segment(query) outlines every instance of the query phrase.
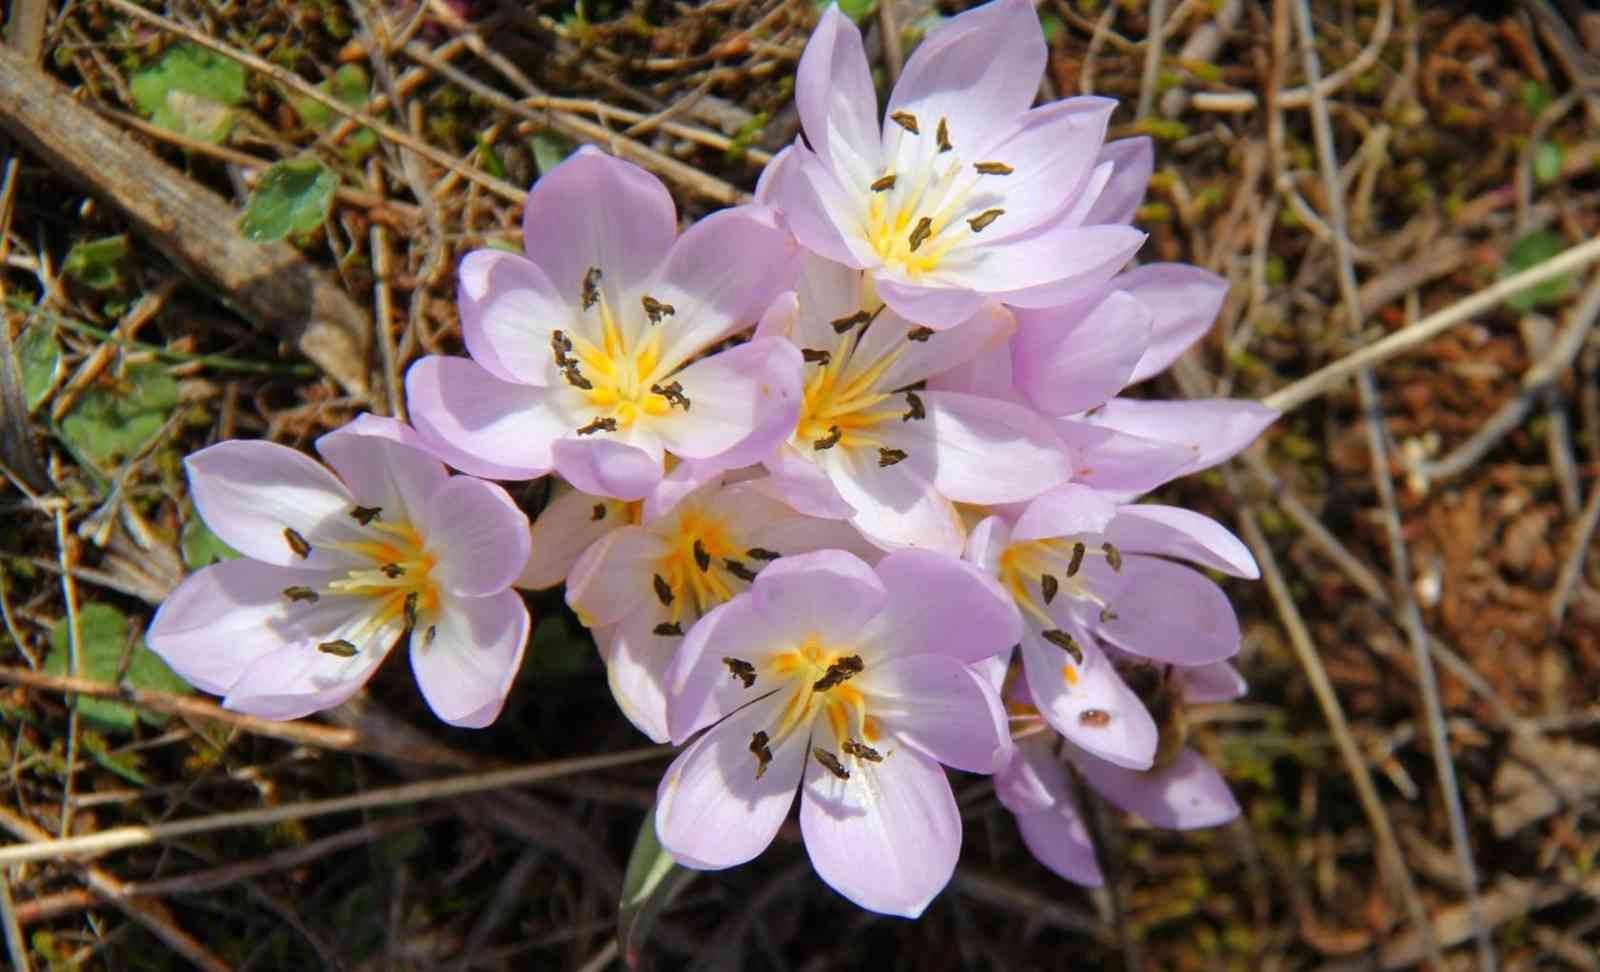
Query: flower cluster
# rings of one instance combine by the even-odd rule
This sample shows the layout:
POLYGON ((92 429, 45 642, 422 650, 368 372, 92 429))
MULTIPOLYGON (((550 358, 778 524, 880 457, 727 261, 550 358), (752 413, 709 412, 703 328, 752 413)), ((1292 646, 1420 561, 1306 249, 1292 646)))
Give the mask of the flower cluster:
POLYGON ((796 97, 804 135, 763 173, 755 202, 709 215, 680 234, 672 197, 653 175, 590 147, 580 150, 533 185, 524 213, 524 254, 476 250, 460 263, 459 306, 467 357, 423 357, 405 377, 412 426, 367 415, 316 443, 331 471, 285 446, 225 441, 188 459, 194 504, 216 533, 245 555, 191 576, 157 613, 149 641, 181 674, 243 712, 292 719, 342 702, 402 640, 428 704, 447 723, 483 727, 501 711, 528 637, 529 617, 516 588, 564 586, 567 602, 594 635, 620 709, 650 739, 686 745, 661 781, 654 822, 662 845, 687 867, 724 868, 752 859, 773 839, 800 792, 799 828, 819 876, 851 900, 885 914, 918 915, 953 874, 963 825, 944 767, 996 776, 996 788, 1038 859, 1073 882, 1098 883, 1101 872, 1074 802, 1072 776, 1158 827, 1214 826, 1238 812, 1224 782, 1183 739, 1183 706, 1239 696, 1239 627, 1223 591, 1199 569, 1254 578, 1253 558, 1226 528, 1192 511, 1135 500, 1174 478, 1213 466, 1246 447, 1276 415, 1257 403, 1118 397, 1168 366, 1207 330, 1223 299, 1224 281, 1189 265, 1124 267, 1145 239, 1130 223, 1153 166, 1149 140, 1104 141, 1113 102, 1076 97, 1033 108, 1047 48, 1029 0, 996 0, 946 21, 914 51, 881 116, 859 30, 834 7, 825 12, 799 64, 796 97), (564 482, 533 524, 493 480, 554 476, 564 482))

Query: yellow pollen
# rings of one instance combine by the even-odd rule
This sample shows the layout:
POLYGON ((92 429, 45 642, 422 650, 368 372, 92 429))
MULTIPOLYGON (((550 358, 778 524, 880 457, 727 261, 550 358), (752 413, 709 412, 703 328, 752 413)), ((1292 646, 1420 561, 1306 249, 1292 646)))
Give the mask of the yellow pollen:
POLYGON ((627 335, 619 325, 602 289, 597 295, 598 307, 587 312, 599 315, 601 325, 600 344, 596 344, 584 339, 576 330, 567 333, 579 372, 592 386, 581 390, 588 404, 617 422, 619 429, 625 429, 642 417, 659 417, 667 414, 672 406, 666 397, 651 391, 651 386, 660 383, 667 377, 662 365, 663 326, 653 326, 643 331, 639 340, 630 346, 627 335))
POLYGON ((865 446, 875 448, 884 445, 872 429, 891 422, 898 424, 904 412, 901 399, 879 383, 904 351, 904 342, 896 342, 892 349, 875 361, 863 362, 854 359, 854 353, 865 331, 878 325, 874 322, 845 332, 806 383, 795 440, 803 451, 811 451, 815 443, 822 441, 849 448, 865 446), (839 438, 833 440, 835 428, 839 438))
POLYGON ((702 615, 745 589, 749 582, 739 574, 739 567, 756 570, 761 564, 746 562, 746 547, 738 544, 722 521, 702 508, 687 504, 677 514, 665 537, 670 545, 670 551, 654 563, 654 574, 662 579, 673 595, 668 611, 670 623, 684 623, 685 629, 702 615))
POLYGON ((1069 664, 1062 667, 1062 675, 1065 682, 1070 686, 1076 686, 1079 681, 1079 675, 1075 666, 1069 664))
POLYGON ((364 637, 399 619, 417 618, 418 629, 426 628, 439 609, 441 596, 430 574, 438 559, 426 549, 422 538, 410 523, 375 520, 367 525, 369 539, 333 544, 335 548, 356 554, 370 561, 371 567, 349 570, 342 578, 329 582, 326 589, 332 593, 376 599, 379 605, 355 637, 364 637), (413 602, 408 612, 407 601, 413 602))
POLYGON ((779 654, 768 663, 769 674, 787 683, 789 695, 772 738, 779 739, 797 728, 811 725, 820 714, 834 736, 835 748, 842 748, 844 743, 852 739, 874 741, 881 735, 881 727, 866 712, 866 698, 849 680, 838 682, 820 692, 815 688, 835 663, 855 655, 851 648, 826 649, 815 634, 790 650, 779 654))

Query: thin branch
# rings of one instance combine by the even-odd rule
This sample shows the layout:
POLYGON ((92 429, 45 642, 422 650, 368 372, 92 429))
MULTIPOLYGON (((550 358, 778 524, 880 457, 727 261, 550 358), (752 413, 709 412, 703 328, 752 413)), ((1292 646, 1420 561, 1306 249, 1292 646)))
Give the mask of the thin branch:
POLYGON ((1591 485, 1590 495, 1581 517, 1572 532, 1571 545, 1558 577, 1551 599, 1550 612, 1553 636, 1560 629, 1568 603, 1582 574, 1593 534, 1600 523, 1600 480, 1591 485))
POLYGON ((0 871, 0 924, 3 924, 6 943, 14 972, 31 972, 27 943, 23 936, 11 893, 10 877, 6 871, 0 871))

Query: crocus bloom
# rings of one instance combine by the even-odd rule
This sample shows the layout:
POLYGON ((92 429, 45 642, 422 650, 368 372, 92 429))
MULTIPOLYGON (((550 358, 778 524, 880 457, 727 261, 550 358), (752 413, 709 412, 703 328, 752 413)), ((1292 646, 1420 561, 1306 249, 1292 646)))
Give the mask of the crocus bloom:
POLYGON ((1145 771, 1123 768, 1099 759, 1057 736, 1040 718, 1025 687, 1019 683, 1006 700, 1016 740, 1009 763, 995 775, 996 796, 1015 815, 1023 840, 1036 859, 1063 878, 1082 885, 1098 886, 1104 883, 1094 850, 1066 773, 1070 764, 1091 788, 1117 806, 1162 829, 1187 830, 1221 825, 1237 816, 1240 810, 1224 779, 1200 754, 1183 744, 1182 707, 1190 704, 1225 701, 1244 694, 1244 682, 1227 662, 1193 668, 1168 666, 1160 670, 1138 665, 1129 670, 1135 681, 1146 683, 1147 704, 1162 711, 1162 745, 1155 765, 1145 771))
POLYGON ((227 441, 202 450, 185 459, 195 508, 213 532, 245 556, 204 568, 186 579, 158 609, 147 641, 182 677, 203 690, 223 695, 228 708, 273 719, 292 719, 337 705, 359 689, 394 645, 409 634, 411 664, 425 698, 441 720, 461 726, 484 727, 498 716, 523 654, 530 623, 521 597, 509 587, 529 557, 528 519, 499 486, 467 476, 451 477, 442 463, 419 449, 414 431, 394 420, 367 415, 317 440, 317 448, 333 472, 296 450, 264 441, 227 441))
POLYGON ((1085 219, 1127 218, 1127 183, 1137 181, 1137 146, 1102 159, 1103 139, 1114 101, 1088 97, 1067 99, 1030 110, 1048 54, 1037 15, 1030 0, 997 0, 957 16, 929 34, 908 61, 888 101, 887 118, 879 125, 877 99, 859 31, 835 5, 826 10, 797 67, 796 102, 809 148, 799 143, 778 162, 763 188, 804 246, 830 259, 869 271, 883 300, 907 319, 941 330, 969 319, 988 296, 1022 307, 1056 304, 1109 278, 1142 244, 1145 235, 1122 223, 1088 224, 1085 219), (1109 188, 1113 196, 1104 207, 1094 205, 1109 188), (1127 178, 1112 183, 1120 162, 1127 178))
POLYGON ((726 469, 756 461, 792 430, 799 399, 797 351, 780 340, 757 340, 696 360, 701 353, 755 321, 776 296, 791 286, 797 247, 765 206, 743 206, 716 212, 677 237, 674 203, 658 179, 639 168, 586 146, 538 181, 529 194, 524 217, 525 256, 494 250, 473 251, 461 264, 459 298, 464 338, 471 358, 424 357, 406 375, 412 420, 442 458, 468 473, 505 479, 528 479, 554 470, 583 492, 626 500, 638 500, 661 479, 665 453, 692 460, 718 459, 726 469))
POLYGON ((846 517, 869 538, 885 547, 918 546, 960 555, 965 533, 954 503, 998 504, 1024 501, 1066 481, 1070 463, 1049 423, 1025 406, 975 394, 925 389, 922 384, 992 348, 1002 348, 1014 325, 1011 313, 991 303, 960 326, 939 332, 907 321, 874 297, 870 279, 861 271, 812 256, 805 260, 795 301, 776 304, 763 320, 757 335, 785 335, 799 347, 806 365, 800 418, 789 441, 767 459, 773 490, 801 511, 822 517, 846 517))
POLYGON ((973 528, 967 557, 995 575, 1011 595, 1022 617, 1021 653, 1028 689, 1042 714, 1056 730, 1080 748, 1108 762, 1136 771, 1151 768, 1159 738, 1154 720, 1112 662, 1118 653, 1187 668, 1218 663, 1238 652, 1240 635, 1236 617, 1222 589, 1202 574, 1167 558, 1188 560, 1233 576, 1253 578, 1259 574, 1248 549, 1224 527, 1195 512, 1162 505, 1118 505, 1089 487, 1073 484, 1047 493, 1026 506, 1013 520, 994 515, 973 528))
POLYGON ((771 842, 801 789, 800 830, 817 874, 847 898, 872 911, 915 917, 953 874, 961 839, 961 820, 942 764, 981 773, 991 773, 1010 750, 997 691, 967 666, 1009 648, 1018 633, 1014 611, 989 579, 959 560, 925 550, 891 552, 874 568, 839 550, 786 557, 761 572, 749 590, 710 612, 691 632, 670 672, 669 724, 674 742, 711 728, 673 762, 659 788, 654 823, 663 846, 683 865, 704 869, 724 868, 750 860, 771 842))
MULTIPOLYGON (((747 589, 754 578, 781 556, 832 547, 861 549, 867 547, 847 524, 805 517, 763 492, 758 481, 733 481, 739 474, 715 478, 678 499, 642 505, 635 523, 616 516, 617 524, 581 554, 567 576, 567 599, 585 625, 591 628, 605 663, 612 692, 625 715, 653 741, 668 740, 666 674, 685 636, 705 613, 747 589)), ((579 514, 590 522, 567 528, 580 530, 599 526, 588 509, 579 514)), ((552 505, 539 520, 565 512, 552 505)))

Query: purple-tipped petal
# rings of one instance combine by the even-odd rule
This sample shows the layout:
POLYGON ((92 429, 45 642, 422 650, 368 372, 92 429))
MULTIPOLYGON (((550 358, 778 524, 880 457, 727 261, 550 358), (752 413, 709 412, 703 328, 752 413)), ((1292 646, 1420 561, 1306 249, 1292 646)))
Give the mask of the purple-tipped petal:
POLYGON ((721 869, 750 861, 768 846, 789 813, 809 750, 809 734, 804 727, 770 740, 771 760, 758 778, 758 759, 749 748, 754 732, 773 733, 781 718, 782 697, 773 696, 745 707, 711 729, 671 764, 659 787, 655 812, 656 833, 663 847, 682 865, 699 869, 721 869))
POLYGON ((444 594, 433 628, 432 641, 413 635, 410 642, 410 661, 421 692, 436 715, 445 723, 470 728, 483 728, 497 719, 519 668, 528 639, 531 618, 521 598, 515 591, 505 590, 488 597, 458 597, 444 594))
POLYGON ((1053 224, 1010 239, 997 240, 981 249, 981 257, 949 275, 956 282, 990 280, 986 290, 994 297, 1014 307, 1033 308, 1056 306, 1078 300, 1109 282, 1143 244, 1147 234, 1122 224, 1076 227, 1053 224))
POLYGON ((952 503, 934 488, 916 461, 905 461, 883 468, 875 451, 834 449, 822 453, 823 468, 843 502, 855 511, 849 521, 871 541, 888 549, 910 547, 956 554, 963 545, 961 517, 952 503))
POLYGON ((1065 795, 1065 777, 1055 752, 1057 738, 1054 734, 1040 733, 1016 741, 1005 763, 994 774, 993 784, 998 801, 1014 814, 1019 815, 1044 812, 1053 808, 1065 795))
POLYGON ((1087 751, 1103 759, 1135 769, 1146 769, 1152 764, 1158 743, 1158 729, 1141 700, 1127 687, 1104 652, 1081 628, 1068 624, 1062 629, 1072 636, 1082 657, 1081 663, 1064 650, 1031 631, 1025 632, 1020 643, 1028 687, 1042 716, 1063 736, 1087 751))
POLYGON ((410 417, 429 450, 451 466, 471 474, 493 479, 526 480, 546 474, 551 469, 550 440, 571 431, 548 407, 544 389, 500 381, 470 359, 432 356, 420 359, 407 371, 406 388, 410 417))
POLYGON ((514 586, 534 590, 552 587, 564 581, 580 556, 595 542, 628 522, 626 503, 567 488, 550 502, 532 525, 529 557, 514 586))
POLYGON ((420 520, 430 497, 449 480, 449 475, 442 462, 427 449, 425 441, 414 429, 392 418, 363 413, 346 425, 319 438, 315 445, 326 463, 336 472, 354 497, 364 506, 381 508, 389 520, 413 522, 420 520))
POLYGON ((1180 444, 1126 434, 1113 429, 1073 419, 1057 419, 1054 429, 1074 460, 1073 480, 1102 492, 1130 498, 1152 490, 1187 471, 1194 459, 1194 451, 1180 444))
POLYGON ((1026 501, 1067 480, 1071 467, 1049 423, 1024 407, 1007 402, 953 392, 925 392, 923 396, 927 418, 920 422, 904 422, 880 434, 916 457, 920 451, 932 450, 936 459, 930 479, 937 492, 957 502, 992 504, 1026 501))
POLYGON ((841 227, 854 225, 856 219, 850 199, 827 164, 808 150, 797 148, 769 179, 766 199, 781 212, 788 228, 805 248, 831 261, 854 267, 864 267, 872 264, 875 257, 855 233, 847 237, 841 233, 841 227))
POLYGON ((1161 769, 1143 772, 1132 771, 1089 758, 1078 757, 1074 762, 1091 786, 1117 806, 1139 816, 1154 826, 1166 829, 1186 830, 1217 826, 1238 817, 1240 809, 1225 780, 1207 761, 1192 749, 1184 748, 1171 765, 1161 769))
POLYGON ((862 628, 884 609, 889 596, 878 574, 859 558, 840 550, 823 550, 779 559, 762 570, 749 591, 755 608, 768 623, 775 639, 795 643, 813 635, 824 644, 846 644, 855 642, 862 628))
POLYGON ((715 723, 770 692, 776 687, 761 673, 775 653, 789 647, 778 640, 769 621, 756 608, 749 594, 741 594, 706 613, 689 631, 666 670, 664 683, 668 736, 675 745, 680 745, 701 729, 715 723), (749 662, 757 669, 754 681, 747 685, 722 661, 726 656, 749 662))
POLYGON ((969 273, 957 284, 917 284, 878 272, 874 277, 878 295, 896 313, 907 320, 914 321, 938 331, 955 327, 970 319, 983 306, 984 298, 976 288, 982 284, 983 273, 969 273))
POLYGON ((887 595, 887 606, 859 642, 871 646, 874 659, 928 654, 943 655, 965 663, 975 663, 1009 649, 1018 639, 1021 625, 1012 599, 987 572, 948 554, 918 550, 902 550, 887 555, 875 568, 887 595))
POLYGON ((522 256, 493 249, 480 249, 466 254, 458 270, 458 297, 462 334, 469 354, 486 370, 503 381, 544 387, 560 377, 551 352, 551 333, 576 314, 580 296, 578 289, 566 294, 559 293, 539 265, 522 256))
POLYGON ((576 488, 586 492, 631 501, 642 499, 661 481, 663 457, 659 445, 651 452, 643 446, 656 444, 645 440, 636 444, 593 436, 586 438, 565 438, 557 440, 551 446, 552 463, 556 471, 576 488))
POLYGON ((1017 542, 1102 533, 1116 516, 1119 508, 1092 488, 1076 484, 1069 484, 1054 489, 1032 501, 1018 518, 1011 534, 1012 541, 1017 542))
POLYGON ((1110 178, 1083 219, 1084 224, 1126 224, 1131 221, 1143 199, 1153 170, 1154 158, 1153 141, 1148 135, 1108 142, 1101 150, 1099 161, 1113 163, 1113 170, 1110 178))
POLYGON ((653 600, 652 564, 670 554, 667 544, 653 532, 634 525, 624 525, 607 534, 589 547, 578 559, 567 576, 566 599, 584 625, 593 628, 609 626, 636 612, 647 609, 653 600))
POLYGON ((1225 527, 1208 517, 1183 508, 1158 505, 1130 505, 1121 507, 1116 518, 1105 531, 1107 540, 1113 543, 1125 553, 1145 553, 1185 559, 1236 577, 1255 579, 1259 577, 1259 569, 1247 546, 1225 527))
POLYGON ((1209 664, 1232 657, 1240 648, 1240 632, 1236 615, 1221 588, 1197 571, 1156 557, 1131 555, 1123 556, 1121 571, 1115 571, 1101 558, 1089 558, 1082 567, 1082 583, 1104 600, 1111 613, 1096 626, 1099 634, 1123 650, 1147 658, 1182 665, 1209 664))
MULTIPOLYGON (((892 311, 886 310, 866 333, 853 355, 855 360, 874 361, 881 354, 899 352, 879 379, 878 387, 895 389, 908 387, 944 374, 962 364, 1004 349, 1016 326, 1014 316, 1000 304, 991 303, 983 305, 976 314, 958 326, 932 334, 924 340, 908 341, 905 337, 914 326, 902 320, 889 327, 892 311)), ((1004 397, 1004 387, 984 387, 972 390, 976 394, 997 398, 1004 397)))
POLYGON ((1210 665, 1174 668, 1173 675, 1181 686, 1184 702, 1191 704, 1202 704, 1227 702, 1242 697, 1247 691, 1248 687, 1244 677, 1228 662, 1218 662, 1210 665))
POLYGON ((957 658, 932 655, 905 655, 881 664, 872 664, 856 680, 858 690, 867 696, 870 712, 900 741, 942 764, 984 775, 995 771, 1010 749, 1007 719, 997 692, 957 658))
POLYGON ((286 645, 260 657, 242 673, 223 700, 224 708, 263 718, 284 721, 299 718, 340 705, 362 688, 386 655, 386 651, 365 650, 350 658, 342 658, 317 650, 312 641, 286 645))
POLYGON ((1054 309, 1018 310, 1019 330, 1012 343, 1012 365, 1017 386, 1042 413, 1053 416, 1069 415, 1100 405, 1122 390, 1149 344, 1153 319, 1150 307, 1127 293, 1114 290, 1087 310, 1080 305, 1054 309))
POLYGON ((1216 465, 1234 456, 1257 438, 1263 430, 1279 417, 1279 413, 1269 407, 1250 400, 1216 399, 1177 401, 1138 400, 1119 398, 1111 400, 1087 419, 1095 424, 1134 435, 1181 444, 1191 449, 1195 458, 1189 472, 1196 472, 1216 465))
POLYGON ((803 363, 799 350, 785 338, 756 339, 698 361, 674 376, 691 404, 689 408, 659 423, 659 432, 669 450, 684 458, 713 460, 721 468, 735 468, 762 461, 790 436, 798 419, 802 396, 800 379, 803 363))
POLYGON ((1099 887, 1104 883, 1090 836, 1074 802, 1067 797, 1049 810, 1033 814, 1020 814, 1015 817, 1024 843, 1039 862, 1063 879, 1082 886, 1099 887))
POLYGON ((1016 131, 985 153, 1005 160, 1015 171, 1005 179, 1005 216, 988 232, 1009 235, 1025 232, 1059 214, 1065 200, 1075 199, 1086 186, 1093 171, 1109 119, 1117 104, 1114 99, 1094 97, 1071 97, 1025 112, 1016 131))
POLYGON ((833 519, 845 519, 854 516, 856 509, 843 499, 825 472, 815 464, 808 460, 792 445, 783 444, 763 461, 770 476, 760 481, 762 490, 801 513, 814 517, 833 519))
POLYGON ((800 254, 795 240, 778 221, 775 211, 764 206, 747 205, 719 211, 693 224, 673 246, 658 280, 649 286, 649 296, 673 306, 674 311, 660 327, 669 327, 660 357, 667 362, 679 362, 755 323, 778 295, 792 288, 800 254))
POLYGON ((1220 276, 1188 264, 1162 263, 1142 266, 1119 276, 1112 285, 1136 298, 1153 312, 1150 344, 1128 380, 1130 384, 1142 381, 1164 370, 1209 330, 1225 299, 1228 283, 1220 276))
POLYGON ((808 760, 799 821, 806 850, 819 877, 846 898, 869 910, 907 917, 918 917, 952 876, 961 845, 961 818, 943 767, 905 746, 890 749, 879 763, 851 759, 849 780, 840 780, 814 760, 808 760))
POLYGON ((795 101, 805 133, 818 156, 830 165, 836 165, 834 146, 839 145, 843 152, 855 155, 876 151, 880 132, 876 116, 877 98, 860 33, 855 24, 834 5, 826 8, 803 52, 795 77, 795 101))
POLYGON ((350 511, 355 501, 347 489, 332 473, 311 458, 291 448, 260 440, 229 440, 203 449, 184 459, 194 505, 207 526, 227 544, 250 558, 281 566, 324 568, 354 564, 355 556, 328 546, 352 538, 350 511), (300 557, 286 541, 286 529, 292 529, 312 544, 310 557, 300 557))
POLYGON ((503 591, 515 581, 528 561, 530 547, 529 520, 501 486, 471 477, 458 475, 440 486, 430 499, 417 526, 427 541, 429 550, 437 559, 431 576, 448 592, 468 598, 485 597, 503 591))

